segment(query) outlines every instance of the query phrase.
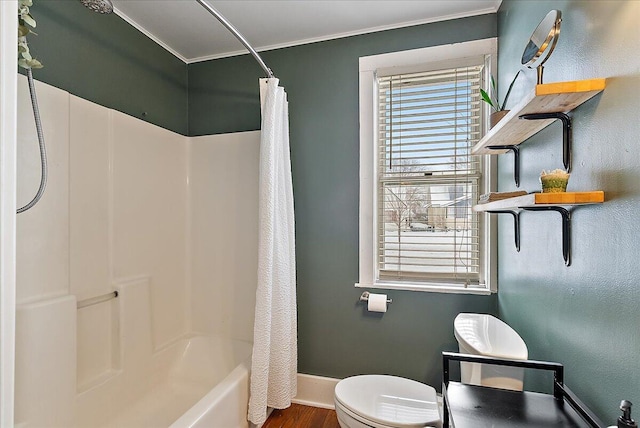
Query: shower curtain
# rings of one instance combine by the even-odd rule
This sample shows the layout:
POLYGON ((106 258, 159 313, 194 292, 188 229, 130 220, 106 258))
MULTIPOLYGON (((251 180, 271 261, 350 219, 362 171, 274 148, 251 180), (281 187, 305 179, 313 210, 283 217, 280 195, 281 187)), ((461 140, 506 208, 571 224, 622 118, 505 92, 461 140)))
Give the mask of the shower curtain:
POLYGON ((296 278, 295 264, 294 207, 289 146, 288 105, 284 89, 278 86, 278 78, 260 79, 260 91, 262 115, 260 149, 258 282, 256 294, 254 337, 248 419, 257 426, 266 420, 267 407, 284 408, 290 406, 292 398, 296 395, 297 355, 296 278))

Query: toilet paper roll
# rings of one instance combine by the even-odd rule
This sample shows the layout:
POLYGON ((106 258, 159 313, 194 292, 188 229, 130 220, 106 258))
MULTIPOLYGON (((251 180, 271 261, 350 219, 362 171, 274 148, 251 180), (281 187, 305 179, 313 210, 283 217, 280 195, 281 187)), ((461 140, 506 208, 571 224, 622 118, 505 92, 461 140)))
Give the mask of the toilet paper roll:
POLYGON ((375 312, 387 312, 387 294, 374 294, 370 293, 368 299, 368 311, 375 312))

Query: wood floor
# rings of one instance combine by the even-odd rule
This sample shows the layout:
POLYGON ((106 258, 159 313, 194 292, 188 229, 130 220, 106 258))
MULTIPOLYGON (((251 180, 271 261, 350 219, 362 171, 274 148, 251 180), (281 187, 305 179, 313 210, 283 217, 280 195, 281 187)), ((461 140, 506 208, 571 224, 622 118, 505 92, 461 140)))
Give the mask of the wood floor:
POLYGON ((335 410, 324 409, 300 405, 298 404, 292 404, 289 408, 282 410, 275 409, 261 428, 340 428, 337 419, 335 410))

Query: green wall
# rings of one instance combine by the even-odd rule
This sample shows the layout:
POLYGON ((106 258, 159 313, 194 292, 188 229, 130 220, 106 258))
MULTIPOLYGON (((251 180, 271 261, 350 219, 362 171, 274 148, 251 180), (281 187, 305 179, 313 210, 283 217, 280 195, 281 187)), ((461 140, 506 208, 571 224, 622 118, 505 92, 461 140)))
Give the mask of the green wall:
POLYGON ((44 65, 43 69, 34 70, 34 78, 67 91, 75 95, 185 135, 188 135, 187 74, 187 65, 130 25, 115 14, 101 15, 86 8, 77 0, 35 0, 31 12, 37 22, 36 36, 29 36, 30 50, 44 65))
MULTIPOLYGON (((496 14, 404 28, 261 53, 288 92, 290 112, 290 137, 296 217, 299 371, 303 373, 337 377, 366 373, 388 373, 416 379, 439 388, 441 383, 441 351, 458 349, 453 334, 453 320, 459 312, 497 313, 496 297, 395 291, 388 292, 394 302, 383 316, 367 313, 357 299, 363 290, 353 287, 358 278, 359 125, 358 58, 362 56, 492 37, 496 36, 496 14)), ((199 135, 260 129, 260 118, 257 78, 264 74, 251 57, 243 56, 193 64, 189 68, 190 131, 192 135, 199 135)))
MULTIPOLYGON (((640 38, 637 19, 640 15, 640 1, 526 1, 504 0, 499 12, 499 83, 504 90, 519 67, 521 55, 530 34, 550 9, 560 9, 563 15, 560 38, 555 51, 545 66, 545 82, 607 77, 607 90, 573 112, 574 164, 568 190, 605 190, 604 205, 577 208, 572 213, 572 266, 565 267, 562 259, 560 215, 553 213, 522 213, 521 218, 521 253, 516 253, 513 243, 513 227, 510 219, 499 219, 499 316, 519 332, 528 346, 531 358, 556 361, 566 364, 566 384, 609 425, 614 423, 621 399, 628 399, 639 405, 634 418, 640 419, 640 272, 638 268, 640 230, 640 153, 638 139, 640 132, 640 60, 637 54, 640 38)), ((521 146, 522 188, 531 191, 539 188, 538 177, 541 170, 562 167, 562 132, 560 124, 553 124, 521 146)), ((514 190, 512 157, 506 154, 499 162, 499 185, 501 190, 514 190)), ((519 80, 511 96, 512 106, 524 91, 529 91, 535 83, 535 70, 529 70, 519 80)))

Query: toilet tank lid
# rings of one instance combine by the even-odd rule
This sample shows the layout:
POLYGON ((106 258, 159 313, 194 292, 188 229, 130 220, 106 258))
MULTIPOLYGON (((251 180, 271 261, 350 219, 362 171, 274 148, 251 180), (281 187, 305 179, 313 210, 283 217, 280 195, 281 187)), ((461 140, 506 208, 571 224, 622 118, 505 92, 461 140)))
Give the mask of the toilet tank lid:
POLYGON ((335 387, 335 398, 338 403, 358 415, 370 421, 392 427, 423 427, 433 425, 440 426, 440 416, 435 389, 419 382, 404 378, 386 375, 361 375, 347 378, 340 381, 335 387))
POLYGON ((475 354, 500 358, 523 359, 528 359, 528 351, 525 343, 518 333, 500 319, 488 314, 461 313, 454 319, 454 333, 456 338, 461 345, 475 354))

